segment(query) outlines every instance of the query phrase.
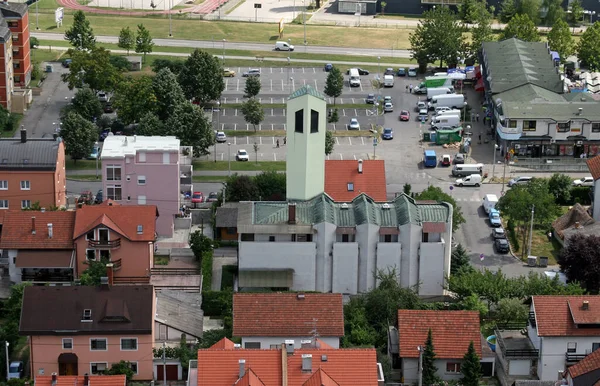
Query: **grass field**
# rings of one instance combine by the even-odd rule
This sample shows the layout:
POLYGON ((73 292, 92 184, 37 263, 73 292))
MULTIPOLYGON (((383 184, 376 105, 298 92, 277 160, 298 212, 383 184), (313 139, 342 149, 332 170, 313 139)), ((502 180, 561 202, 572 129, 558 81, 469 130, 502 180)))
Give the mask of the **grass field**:
MULTIPOLYGON (((245 162, 239 162, 231 161, 231 172, 240 171, 286 171, 286 165, 285 161, 263 161, 255 162, 251 161, 245 162)), ((194 161, 194 170, 197 171, 207 170, 214 171, 228 171, 229 163, 228 161, 219 161, 215 162, 211 161, 194 161)))
MULTIPOLYGON (((549 258, 548 263, 550 265, 555 265, 559 254, 562 247, 558 241, 554 238, 550 242, 544 230, 534 229, 532 241, 531 254, 533 256, 544 256, 549 258)), ((520 245, 520 250, 512 250, 519 259, 524 248, 527 252, 528 242, 524 245, 520 245)), ((519 243, 522 243, 522 235, 517 232, 519 239, 519 243)))

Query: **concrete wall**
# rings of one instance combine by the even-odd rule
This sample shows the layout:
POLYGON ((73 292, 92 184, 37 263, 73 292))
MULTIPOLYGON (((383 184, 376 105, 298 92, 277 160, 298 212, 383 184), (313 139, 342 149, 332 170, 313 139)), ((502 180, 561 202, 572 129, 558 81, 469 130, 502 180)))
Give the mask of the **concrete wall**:
POLYGON ((329 223, 321 223, 314 226, 316 233, 313 234, 313 240, 316 244, 316 289, 321 292, 334 292, 332 283, 335 270, 332 269, 333 265, 333 254, 334 244, 336 237, 336 226, 329 223))
POLYGON ((332 287, 332 292, 336 293, 351 294, 357 294, 359 290, 358 281, 360 265, 358 256, 359 252, 358 243, 347 243, 337 242, 333 244, 333 266, 332 270, 333 274, 332 287))
POLYGON ((529 375, 531 367, 531 360, 522 359, 520 360, 510 360, 509 363, 508 375, 510 376, 529 375))
MULTIPOLYGON (((397 275, 397 279, 400 280, 401 274, 401 262, 402 244, 396 242, 388 243, 382 242, 377 243, 376 268, 378 271, 381 270, 386 271, 389 269, 395 269, 397 275)), ((379 283, 376 283, 377 286, 379 283)))
MULTIPOLYGON (((260 349, 269 349, 271 345, 281 345, 287 340, 294 340, 294 346, 296 349, 300 349, 302 340, 311 340, 315 339, 311 336, 299 337, 295 336, 293 337, 242 337, 241 347, 244 348, 246 342, 260 342, 261 346, 260 349)), ((339 337, 318 336, 320 340, 336 349, 340 348, 339 347, 339 337)))
POLYGON ((421 241, 422 227, 411 224, 406 224, 398 228, 400 229, 399 240, 402 245, 401 256, 401 267, 400 271, 401 279, 401 285, 404 287, 410 287, 418 285, 418 272, 419 250, 419 246, 421 241))
POLYGON ((445 281, 444 268, 444 261, 445 241, 439 242, 422 242, 420 246, 419 273, 419 295, 440 295, 443 291, 445 281))
POLYGON ((9 266, 9 275, 11 283, 13 283, 17 284, 21 283, 21 269, 16 267, 16 264, 14 263, 16 256, 17 258, 18 250, 7 250, 8 254, 9 266))
MULTIPOLYGON (((416 383, 418 380, 418 358, 402 358, 402 365, 403 383, 416 383)), ((416 346, 415 349, 416 352, 416 346)))
POLYGON ((436 373, 437 376, 443 380, 447 381, 456 380, 460 380, 463 376, 461 372, 447 372, 447 362, 454 363, 462 363, 462 358, 458 359, 439 359, 435 360, 435 365, 438 370, 436 373))
POLYGON ((379 227, 371 224, 364 224, 356 227, 356 239, 360 247, 358 251, 359 256, 358 285, 358 292, 366 292, 375 286, 375 276, 374 274, 376 267, 377 244, 379 241, 379 227))
POLYGON ((154 329, 156 332, 156 342, 161 343, 164 341, 176 342, 179 344, 182 334, 186 334, 186 341, 189 343, 194 343, 198 337, 195 337, 184 332, 164 324, 157 321, 155 321, 154 325, 154 329), (166 336, 161 335, 160 331, 164 329, 166 330, 166 336))
POLYGON ((579 355, 583 355, 592 352, 592 343, 600 343, 600 336, 572 336, 570 337, 542 337, 542 346, 540 354, 541 364, 538 368, 538 376, 541 381, 548 381, 557 380, 558 371, 564 371, 566 367, 565 362, 565 354, 567 351, 567 344, 571 342, 577 343, 576 352, 570 354, 579 355))

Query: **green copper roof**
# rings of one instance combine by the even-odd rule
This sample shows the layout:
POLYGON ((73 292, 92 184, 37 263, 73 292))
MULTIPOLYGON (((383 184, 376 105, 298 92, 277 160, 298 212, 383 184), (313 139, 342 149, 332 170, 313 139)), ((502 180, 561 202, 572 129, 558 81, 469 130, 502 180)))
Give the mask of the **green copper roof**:
POLYGON ((289 100, 297 98, 308 94, 317 98, 324 100, 326 100, 325 95, 320 92, 314 88, 309 85, 305 85, 297 90, 289 96, 289 100))

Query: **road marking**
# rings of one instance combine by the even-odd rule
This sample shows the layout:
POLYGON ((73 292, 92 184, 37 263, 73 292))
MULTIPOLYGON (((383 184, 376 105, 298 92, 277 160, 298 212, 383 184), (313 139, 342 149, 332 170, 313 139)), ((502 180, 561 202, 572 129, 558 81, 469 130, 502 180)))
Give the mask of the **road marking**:
POLYGON ((302 67, 303 73, 305 73, 305 69, 306 68, 302 67))
POLYGON ((225 116, 226 115, 226 111, 225 110, 227 109, 223 108, 222 111, 223 112, 222 116, 225 116))
POLYGON ((283 109, 283 116, 286 116, 286 109, 283 109))
POLYGON ((291 73, 294 74, 294 69, 292 66, 291 71, 291 73))
POLYGON ((335 138, 336 145, 339 145, 339 139, 337 137, 333 137, 335 138))
POLYGON ((276 155, 277 154, 273 153, 274 161, 277 161, 276 155))
POLYGON ((227 102, 227 97, 222 98, 224 99, 224 102, 222 103, 226 104, 227 102))
POLYGON ((304 86, 306 86, 306 81, 304 78, 303 81, 304 86))
POLYGON ((261 146, 262 144, 262 137, 259 137, 259 142, 261 146))
POLYGON ((370 111, 369 109, 365 109, 365 116, 368 116, 370 111))
POLYGON ((333 130, 336 131, 336 125, 334 122, 333 126, 333 130))
POLYGON ((258 130, 262 130, 262 124, 259 124, 259 126, 258 130))
POLYGON ((246 130, 249 131, 249 124, 246 124, 246 130))
POLYGON ((351 146, 352 144, 352 142, 350 137, 348 137, 349 143, 351 146))
POLYGON ((330 156, 328 155, 326 155, 326 159, 329 160, 330 160, 330 156))
POLYGON ((285 89, 284 80, 283 79, 281 80, 282 86, 282 91, 286 90, 285 89))
POLYGON ((239 85, 240 81, 238 78, 237 83, 236 91, 239 91, 239 85))
POLYGON ((238 103, 238 97, 235 98, 235 103, 238 103))
POLYGON ((283 130, 286 131, 286 124, 283 124, 283 130))
POLYGON ((275 144, 275 137, 272 137, 272 140, 274 146, 275 144))
POLYGON ((355 161, 356 159, 357 161, 356 155, 353 155, 355 161))
POLYGON ((224 159, 224 153, 221 153, 221 161, 225 160, 224 159))
POLYGON ((343 104, 344 102, 343 103, 343 98, 340 98, 340 103, 343 104))
POLYGON ((271 91, 273 91, 273 79, 270 79, 271 91))
POLYGON ((285 104, 286 102, 285 96, 283 99, 282 97, 282 103, 285 104))
POLYGON ((364 137, 361 137, 361 140, 363 146, 364 144, 364 137))
POLYGON ((292 89, 294 92, 295 90, 295 81, 296 80, 292 79, 292 85, 291 83, 292 89))
POLYGON ((313 68, 313 72, 316 73, 316 68, 313 68))
POLYGON ((237 123, 234 123, 234 130, 237 130, 237 123))
POLYGON ((342 109, 343 115, 344 116, 346 116, 345 109, 342 109))
POLYGON ((259 98, 259 103, 262 103, 262 98, 259 98))
POLYGON ((271 108, 271 116, 274 116, 274 110, 275 109, 271 108))
POLYGON ((223 122, 221 125, 221 131, 224 131, 225 129, 225 125, 223 122))
POLYGON ((353 98, 351 98, 353 105, 355 103, 355 99, 353 98))
POLYGON ((318 90, 318 83, 316 79, 314 80, 315 84, 315 89, 318 90))
POLYGON ((225 81, 225 89, 226 91, 228 87, 228 83, 229 81, 227 78, 225 81))
POLYGON ((362 83, 359 83, 361 91, 362 93, 363 90, 362 83))
POLYGON ((234 145, 238 144, 237 143, 237 137, 234 136, 234 145))
POLYGON ((283 72, 283 68, 284 67, 280 68, 282 74, 283 72))
POLYGON ((355 113, 356 118, 358 116, 357 109, 354 109, 355 113))
POLYGON ((274 124, 271 124, 272 132, 274 129, 274 124))

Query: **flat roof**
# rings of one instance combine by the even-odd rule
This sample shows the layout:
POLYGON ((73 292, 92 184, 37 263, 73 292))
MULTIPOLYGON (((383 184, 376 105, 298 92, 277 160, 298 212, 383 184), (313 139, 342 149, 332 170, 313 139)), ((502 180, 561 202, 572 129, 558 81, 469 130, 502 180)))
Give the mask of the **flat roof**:
POLYGON ((119 136, 109 135, 105 140, 102 148, 101 159, 110 158, 120 158, 129 155, 134 155, 139 151, 165 151, 170 152, 179 151, 180 145, 180 140, 174 136, 119 136))

